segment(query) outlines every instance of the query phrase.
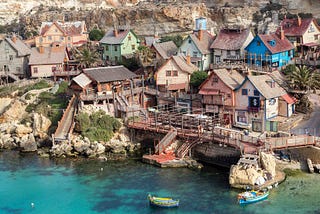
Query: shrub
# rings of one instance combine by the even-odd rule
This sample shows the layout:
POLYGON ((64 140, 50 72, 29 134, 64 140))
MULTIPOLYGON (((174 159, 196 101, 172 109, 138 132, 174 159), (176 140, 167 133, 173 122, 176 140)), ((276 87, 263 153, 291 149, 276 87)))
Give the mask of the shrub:
POLYGON ((76 123, 75 130, 82 134, 83 136, 87 137, 92 141, 109 141, 113 136, 114 132, 120 129, 121 125, 121 123, 116 119, 106 114, 104 111, 100 110, 100 111, 94 113, 89 116, 87 113, 81 113, 76 116, 76 123))

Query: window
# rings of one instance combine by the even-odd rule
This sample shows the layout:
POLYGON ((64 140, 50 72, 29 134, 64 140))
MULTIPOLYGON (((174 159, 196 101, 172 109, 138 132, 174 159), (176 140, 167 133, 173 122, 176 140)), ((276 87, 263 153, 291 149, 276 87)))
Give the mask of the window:
POLYGON ((64 41, 64 37, 62 35, 60 38, 61 41, 64 41))
POLYGON ((171 76, 171 71, 169 70, 166 71, 166 76, 171 76))
POLYGON ((231 56, 229 55, 231 55, 231 51, 229 50, 227 50, 227 55, 231 56))
POLYGON ((240 50, 236 50, 235 52, 236 56, 240 56, 240 50))
POLYGON ((132 50, 135 50, 135 45, 132 45, 132 50))
POLYGON ((315 29, 313 25, 310 25, 310 27, 308 31, 310 33, 315 31, 315 29))
POLYGON ((173 76, 178 76, 178 71, 177 70, 173 70, 173 76))
POLYGON ((131 35, 128 36, 128 41, 131 41, 131 35))
POLYGON ((259 96, 260 94, 258 90, 254 90, 254 96, 259 96))
POLYGON ((237 122, 243 123, 247 124, 247 120, 245 111, 238 111, 237 116, 237 122))
POLYGON ((118 46, 114 46, 114 51, 118 51, 118 46))
POLYGON ((48 40, 52 40, 52 36, 48 36, 48 40))
POLYGON ((213 77, 212 81, 213 83, 217 83, 218 82, 218 78, 217 77, 213 77))
POLYGON ((314 35, 314 40, 318 40, 319 39, 319 35, 314 35))
POLYGON ((118 58, 119 57, 115 56, 115 62, 118 62, 118 58))
POLYGON ((195 51, 193 53, 193 57, 197 57, 198 53, 199 52, 195 51))
POLYGON ((257 46, 261 46, 261 42, 259 41, 257 41, 257 46))
POLYGON ((106 56, 106 60, 109 61, 109 56, 106 56))
POLYGON ((33 73, 36 73, 34 74, 38 73, 38 68, 37 67, 33 67, 33 73))
POLYGON ((109 45, 105 46, 105 51, 109 51, 109 46, 107 46, 109 45))
POLYGON ((71 37, 69 35, 68 37, 68 41, 71 41, 71 37))
POLYGON ((188 42, 190 45, 192 41, 191 40, 190 38, 188 41, 188 42))
POLYGON ((13 55, 9 55, 9 60, 12 61, 13 59, 13 55))
POLYGON ((248 90, 246 89, 242 89, 242 95, 248 95, 248 90))
POLYGON ((231 98, 231 94, 227 94, 227 98, 231 98))
POLYGON ((183 51, 183 55, 187 56, 186 55, 186 51, 183 51))

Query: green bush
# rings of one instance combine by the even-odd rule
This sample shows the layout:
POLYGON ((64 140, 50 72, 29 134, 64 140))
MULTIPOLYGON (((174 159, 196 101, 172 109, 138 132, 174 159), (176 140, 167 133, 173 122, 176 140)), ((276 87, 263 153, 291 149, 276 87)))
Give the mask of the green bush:
POLYGON ((57 94, 66 94, 68 89, 68 82, 64 81, 60 83, 59 88, 57 92, 57 94))
POLYGON ((75 130, 82 134, 83 136, 87 137, 92 141, 109 141, 113 136, 114 132, 120 129, 121 125, 121 123, 116 119, 106 114, 104 111, 100 110, 100 111, 94 113, 90 115, 86 113, 81 113, 76 116, 76 123, 75 130))

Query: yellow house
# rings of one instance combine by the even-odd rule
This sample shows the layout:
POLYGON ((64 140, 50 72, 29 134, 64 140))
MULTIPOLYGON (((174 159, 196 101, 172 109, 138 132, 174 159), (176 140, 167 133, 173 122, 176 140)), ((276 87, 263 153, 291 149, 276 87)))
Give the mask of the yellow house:
POLYGON ((43 22, 40 28, 39 36, 35 37, 35 46, 38 47, 42 46, 45 47, 51 47, 53 43, 58 43, 62 45, 67 47, 80 46, 88 42, 88 35, 86 26, 84 21, 68 22, 61 22, 57 21, 55 22, 43 22))

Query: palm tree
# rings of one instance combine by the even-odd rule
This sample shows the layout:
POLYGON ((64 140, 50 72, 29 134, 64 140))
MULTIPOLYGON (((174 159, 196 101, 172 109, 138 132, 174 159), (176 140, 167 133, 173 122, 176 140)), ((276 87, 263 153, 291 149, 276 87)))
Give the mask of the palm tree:
POLYGON ((79 63, 80 68, 85 68, 94 67, 98 65, 101 62, 100 55, 96 50, 93 50, 88 47, 86 47, 76 53, 75 56, 76 60, 80 62, 79 63))
POLYGON ((302 91, 306 91, 318 89, 320 86, 320 77, 319 73, 316 72, 316 70, 312 70, 311 67, 308 67, 304 65, 300 66, 297 66, 293 68, 292 72, 288 75, 289 83, 290 87, 293 89, 302 91))

